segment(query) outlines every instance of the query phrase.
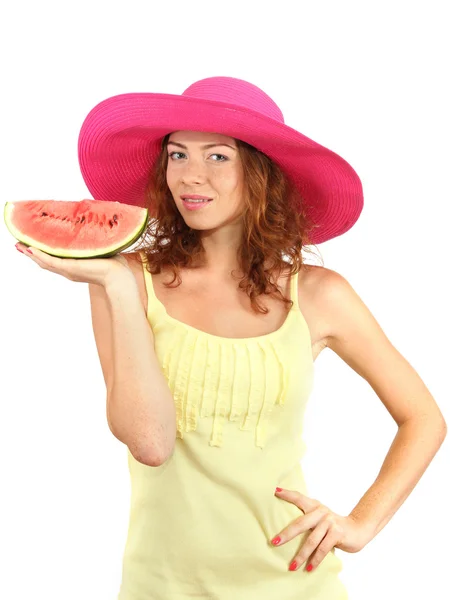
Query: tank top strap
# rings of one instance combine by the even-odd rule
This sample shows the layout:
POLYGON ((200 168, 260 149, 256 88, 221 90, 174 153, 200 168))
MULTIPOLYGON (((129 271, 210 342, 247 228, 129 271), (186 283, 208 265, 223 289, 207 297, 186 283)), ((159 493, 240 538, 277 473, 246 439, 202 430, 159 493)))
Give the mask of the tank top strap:
POLYGON ((298 282, 299 272, 296 273, 290 277, 290 298, 293 302, 294 304, 292 308, 292 309, 299 310, 298 297, 298 282))
POLYGON ((147 259, 144 251, 140 251, 139 254, 142 261, 143 273, 147 295, 147 310, 148 318, 153 319, 155 323, 160 317, 165 315, 166 311, 164 306, 158 299, 155 293, 151 273, 147 269, 147 259))

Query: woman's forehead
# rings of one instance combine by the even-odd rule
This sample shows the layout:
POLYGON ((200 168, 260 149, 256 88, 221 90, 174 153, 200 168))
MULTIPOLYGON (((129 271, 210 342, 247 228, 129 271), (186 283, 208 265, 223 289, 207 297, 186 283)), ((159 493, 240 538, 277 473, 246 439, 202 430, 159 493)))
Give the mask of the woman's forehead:
POLYGON ((189 142, 204 143, 230 143, 235 144, 235 138, 214 132, 188 131, 176 131, 171 133, 169 137, 169 141, 175 141, 183 143, 189 142))

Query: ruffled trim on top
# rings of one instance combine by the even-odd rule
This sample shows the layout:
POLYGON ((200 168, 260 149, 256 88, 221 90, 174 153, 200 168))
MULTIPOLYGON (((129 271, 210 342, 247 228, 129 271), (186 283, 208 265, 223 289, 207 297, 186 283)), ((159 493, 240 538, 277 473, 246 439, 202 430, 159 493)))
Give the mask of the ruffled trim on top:
POLYGON ((278 356, 272 343, 268 340, 253 344, 234 343, 232 347, 207 338, 204 333, 196 334, 192 330, 176 329, 164 356, 162 367, 171 389, 176 407, 178 437, 183 438, 185 432, 197 430, 199 418, 213 417, 213 426, 209 445, 222 447, 224 425, 227 421, 239 423, 240 430, 247 431, 255 430, 255 444, 263 448, 266 441, 269 418, 274 405, 283 405, 287 394, 287 373, 285 365, 278 356))

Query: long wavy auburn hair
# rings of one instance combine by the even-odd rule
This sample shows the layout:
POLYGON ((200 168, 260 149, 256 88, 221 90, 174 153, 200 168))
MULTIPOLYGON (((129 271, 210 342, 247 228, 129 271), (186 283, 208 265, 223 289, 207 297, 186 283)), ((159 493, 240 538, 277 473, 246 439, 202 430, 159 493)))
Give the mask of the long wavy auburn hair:
MULTIPOLYGON (((262 295, 278 294, 281 300, 290 308, 294 302, 285 298, 275 281, 285 270, 292 275, 298 272, 304 263, 302 251, 314 253, 310 248, 310 232, 315 227, 304 210, 302 200, 298 192, 279 167, 266 155, 247 143, 235 139, 242 164, 246 191, 242 238, 237 255, 240 268, 243 274, 239 286, 250 298, 252 309, 258 313, 269 313, 268 309, 259 303, 258 297, 262 295)), ((165 286, 171 287, 178 278, 178 285, 182 284, 179 269, 205 265, 205 251, 200 238, 200 232, 189 227, 179 213, 166 180, 168 154, 167 149, 169 134, 162 139, 159 155, 151 172, 146 191, 146 206, 151 217, 134 253, 142 249, 148 261, 147 270, 153 274, 158 274, 165 268, 171 269, 174 278, 165 286)))

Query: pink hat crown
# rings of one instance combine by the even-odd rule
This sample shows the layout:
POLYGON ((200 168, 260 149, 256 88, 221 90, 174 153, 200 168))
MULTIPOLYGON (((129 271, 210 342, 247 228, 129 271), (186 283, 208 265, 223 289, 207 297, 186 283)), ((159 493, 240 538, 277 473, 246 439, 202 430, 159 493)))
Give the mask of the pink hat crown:
POLYGON ((249 109, 275 120, 284 123, 284 118, 282 112, 275 102, 262 90, 258 87, 246 81, 236 78, 219 76, 207 78, 198 81, 189 86, 183 93, 182 96, 220 102, 224 104, 230 104, 249 109))

